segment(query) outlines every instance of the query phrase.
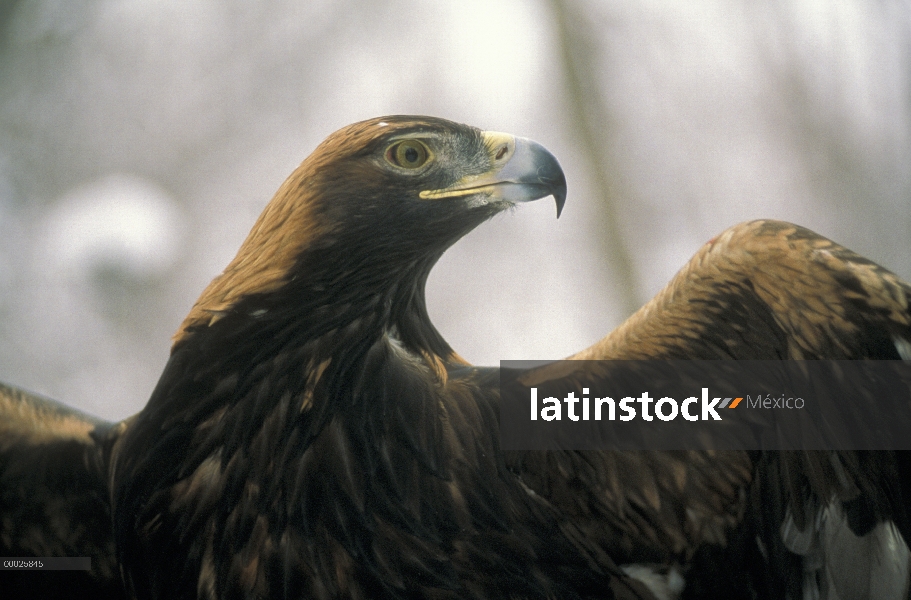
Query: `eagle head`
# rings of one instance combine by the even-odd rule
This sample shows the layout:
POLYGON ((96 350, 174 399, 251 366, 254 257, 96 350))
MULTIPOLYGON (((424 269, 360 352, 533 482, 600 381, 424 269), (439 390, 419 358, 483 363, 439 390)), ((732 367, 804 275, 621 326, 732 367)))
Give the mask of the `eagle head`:
POLYGON ((481 222, 513 204, 553 195, 557 202, 558 217, 566 197, 566 181, 556 158, 536 142, 502 133, 491 132, 437 118, 426 117, 392 116, 351 124, 328 137, 288 180, 305 184, 292 198, 307 205, 310 223, 333 233, 325 236, 321 243, 342 242, 347 249, 363 248, 364 252, 385 253, 400 260, 415 254, 421 257, 441 252, 481 222))
POLYGON ((264 315, 274 307, 262 305, 265 298, 277 299, 276 292, 284 289, 283 301, 298 308, 298 315, 325 313, 330 307, 353 306, 375 311, 377 305, 399 307, 399 312, 418 311, 410 320, 426 321, 423 305, 423 287, 432 266, 449 246, 482 222, 513 204, 553 195, 560 215, 566 196, 566 179, 555 157, 537 142, 507 134, 487 131, 435 117, 388 116, 352 124, 330 135, 285 181, 257 221, 234 260, 205 290, 175 336, 177 343, 190 332, 206 328, 233 312, 264 315))

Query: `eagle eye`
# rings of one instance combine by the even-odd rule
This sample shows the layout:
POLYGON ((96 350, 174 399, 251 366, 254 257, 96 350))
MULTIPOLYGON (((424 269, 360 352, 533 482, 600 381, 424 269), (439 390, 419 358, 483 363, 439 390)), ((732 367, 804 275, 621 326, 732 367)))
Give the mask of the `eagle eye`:
POLYGON ((397 142, 389 147, 386 152, 386 157, 387 161, 396 166, 406 169, 416 169, 422 167, 430 159, 431 155, 429 150, 425 144, 417 140, 410 139, 397 142))

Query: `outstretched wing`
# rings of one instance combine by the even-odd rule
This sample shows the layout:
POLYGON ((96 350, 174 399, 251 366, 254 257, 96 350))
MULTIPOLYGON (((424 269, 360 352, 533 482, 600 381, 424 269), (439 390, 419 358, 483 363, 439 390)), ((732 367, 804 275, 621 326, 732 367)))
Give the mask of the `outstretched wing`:
POLYGON ((121 598, 123 594, 114 552, 106 462, 113 442, 121 425, 108 424, 51 400, 0 384, 0 557, 90 557, 91 571, 5 571, 0 574, 4 595, 17 598, 53 598, 65 594, 70 597, 121 598))
MULTIPOLYGON (((609 535, 620 550, 617 562, 692 562, 686 594, 722 594, 731 584, 749 587, 752 593, 799 596, 808 582, 821 590, 850 586, 872 597, 908 585, 908 551, 897 532, 911 540, 906 504, 911 497, 911 461, 906 452, 718 452, 557 453, 525 457, 514 465, 531 489, 588 522, 591 531, 609 535), (573 489, 586 491, 584 501, 573 489)), ((911 287, 886 269, 806 229, 779 221, 756 221, 735 226, 706 244, 659 294, 607 337, 569 358, 593 360, 680 359, 911 359, 911 287)))
POLYGON ((734 226, 706 244, 657 296, 609 335, 571 359, 643 359, 664 358, 703 359, 911 359, 911 315, 908 304, 911 287, 894 274, 867 259, 803 227, 776 221, 755 221, 734 226))

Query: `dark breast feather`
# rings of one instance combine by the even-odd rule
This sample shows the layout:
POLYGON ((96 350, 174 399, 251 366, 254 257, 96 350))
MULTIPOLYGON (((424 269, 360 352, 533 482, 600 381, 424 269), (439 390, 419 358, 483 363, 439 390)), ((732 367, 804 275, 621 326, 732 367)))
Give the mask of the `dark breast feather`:
MULTIPOLYGON (((455 365, 441 382, 422 358, 412 355, 386 337, 367 348, 359 360, 333 350, 302 373, 320 371, 317 377, 295 381, 298 351, 282 346, 283 354, 249 363, 224 354, 220 359, 230 364, 255 364, 256 378, 249 371, 225 378, 226 369, 215 367, 212 353, 205 362, 219 377, 207 383, 199 376, 174 388, 198 394, 196 403, 175 397, 167 410, 145 412, 135 432, 166 431, 165 435, 144 434, 125 443, 148 448, 143 454, 125 452, 118 467, 130 474, 117 496, 128 500, 119 511, 136 519, 114 519, 124 540, 121 558, 128 565, 133 588, 139 597, 178 597, 190 590, 231 590, 260 596, 280 590, 289 597, 499 597, 508 592, 516 597, 600 598, 612 587, 619 598, 649 598, 642 585, 625 577, 601 545, 582 538, 582 532, 548 503, 528 493, 507 469, 498 448, 497 370, 455 365), (237 381, 248 381, 248 389, 238 395, 237 381), (259 403, 264 393, 273 401, 259 403)), ((162 379, 161 390, 190 370, 178 347, 162 379)), ((227 317, 213 328, 233 325, 227 317)))

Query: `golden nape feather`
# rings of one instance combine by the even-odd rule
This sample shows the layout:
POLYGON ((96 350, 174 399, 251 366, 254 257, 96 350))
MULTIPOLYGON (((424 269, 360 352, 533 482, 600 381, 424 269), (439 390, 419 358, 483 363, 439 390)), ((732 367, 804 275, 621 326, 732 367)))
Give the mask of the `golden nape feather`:
MULTIPOLYGON (((434 264, 450 244, 507 207, 552 195, 562 209, 567 183, 556 159, 536 142, 429 117, 393 116, 357 123, 332 134, 283 184, 228 267, 206 288, 175 336, 170 359, 145 409, 125 422, 111 425, 9 388, 0 389, 0 554, 91 556, 93 570, 59 577, 43 572, 10 574, 18 598, 87 594, 139 598, 658 598, 907 597, 910 475, 907 452, 585 451, 503 452, 499 435, 499 370, 466 365, 434 327, 427 313, 423 287, 434 264)), ((705 245, 661 293, 606 338, 572 359, 909 359, 908 285, 878 266, 803 228, 769 220, 735 226, 705 245)))

